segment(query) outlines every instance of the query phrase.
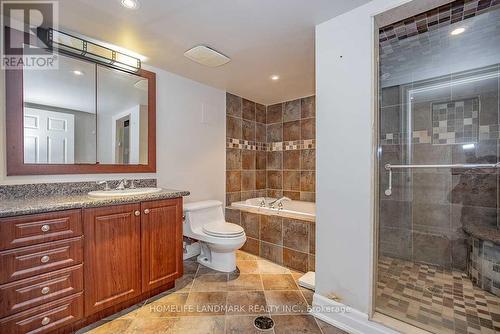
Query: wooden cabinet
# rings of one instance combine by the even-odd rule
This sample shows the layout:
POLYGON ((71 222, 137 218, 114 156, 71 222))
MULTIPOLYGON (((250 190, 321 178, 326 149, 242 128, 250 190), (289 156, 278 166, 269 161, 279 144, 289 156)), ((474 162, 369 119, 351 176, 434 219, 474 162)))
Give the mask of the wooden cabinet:
POLYGON ((141 293, 141 213, 139 204, 133 204, 100 208, 84 209, 85 260, 85 315, 91 314, 134 297, 141 293))
POLYGON ((83 291, 83 265, 81 264, 76 266, 32 277, 0 286, 0 318, 12 314, 49 302, 53 301, 72 294, 83 291))
POLYGON ((141 233, 142 261, 142 291, 145 292, 171 282, 182 275, 182 206, 180 200, 164 200, 160 201, 142 202, 141 207, 142 214, 141 233))
POLYGON ((77 294, 54 301, 2 319, 0 319, 0 333, 6 334, 45 333, 49 333, 57 329, 71 324, 83 316, 83 297, 81 292, 77 294))
POLYGON ((78 209, 0 219, 0 300, 0 333, 69 333, 173 287, 175 279, 183 275, 182 222, 182 198, 148 201, 129 204, 95 208, 78 209))
POLYGON ((51 241, 65 239, 82 235, 81 213, 81 209, 73 210, 23 216, 8 218, 0 218, 0 250, 8 249, 36 244, 51 241))
POLYGON ((85 257, 85 315, 87 316, 135 297, 156 288, 166 285, 182 275, 182 200, 178 199, 171 200, 150 201, 139 204, 122 205, 103 208, 84 209, 85 257))
POLYGON ((78 237, 70 239, 50 242, 38 245, 31 246, 10 250, 0 252, 0 284, 1 284, 25 278, 78 264, 83 261, 83 254, 82 250, 83 242, 82 237, 78 237))

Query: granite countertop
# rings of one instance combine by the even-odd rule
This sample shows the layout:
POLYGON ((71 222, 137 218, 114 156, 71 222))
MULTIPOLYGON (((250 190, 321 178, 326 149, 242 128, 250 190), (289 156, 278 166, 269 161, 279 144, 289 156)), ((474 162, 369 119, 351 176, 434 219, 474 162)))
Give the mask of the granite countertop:
POLYGON ((466 225, 462 227, 464 231, 474 237, 482 240, 486 240, 500 245, 500 230, 494 227, 479 225, 466 225))
POLYGON ((7 217, 48 212, 72 209, 99 207, 147 201, 167 199, 188 196, 191 192, 185 191, 162 189, 162 191, 155 193, 139 195, 116 197, 109 197, 99 198, 91 197, 86 194, 75 194, 53 195, 35 197, 9 198, 2 198, 0 201, 0 217, 7 217))

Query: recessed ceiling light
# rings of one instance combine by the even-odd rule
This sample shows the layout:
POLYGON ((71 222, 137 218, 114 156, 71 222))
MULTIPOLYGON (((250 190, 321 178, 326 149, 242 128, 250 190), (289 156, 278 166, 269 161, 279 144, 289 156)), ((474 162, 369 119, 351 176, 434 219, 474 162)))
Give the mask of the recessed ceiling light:
POLYGON ((275 81, 279 80, 280 77, 277 75, 273 75, 269 78, 271 78, 271 80, 275 81))
POLYGON ((121 0, 121 2, 122 6, 128 9, 135 9, 139 8, 139 2, 136 0, 121 0))
POLYGON ((74 70, 73 73, 74 75, 79 76, 83 76, 84 74, 82 71, 78 70, 74 70))
POLYGON ((451 33, 451 35, 458 35, 464 32, 465 30, 465 28, 462 27, 454 29, 451 33))

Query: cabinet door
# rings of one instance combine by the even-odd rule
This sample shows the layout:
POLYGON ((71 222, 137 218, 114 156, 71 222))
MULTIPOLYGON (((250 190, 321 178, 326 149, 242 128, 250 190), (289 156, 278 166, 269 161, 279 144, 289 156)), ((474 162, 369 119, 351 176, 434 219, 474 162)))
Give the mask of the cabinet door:
POLYGON ((111 207, 84 209, 85 255, 84 261, 85 285, 85 315, 87 316, 96 312, 134 297, 141 293, 141 262, 140 247, 141 221, 139 204, 112 206, 111 207))
POLYGON ((182 199, 166 200, 145 202, 141 203, 142 215, 142 288, 143 292, 147 291, 173 281, 182 275, 183 266, 182 257, 182 199))

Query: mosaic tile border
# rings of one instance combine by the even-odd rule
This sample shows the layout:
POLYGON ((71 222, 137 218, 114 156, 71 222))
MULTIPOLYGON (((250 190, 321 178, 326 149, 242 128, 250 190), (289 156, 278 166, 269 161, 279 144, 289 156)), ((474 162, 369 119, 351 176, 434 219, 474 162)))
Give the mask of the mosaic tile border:
MULTIPOLYGON (((479 140, 500 140, 500 124, 494 124, 490 125, 479 125, 479 140)), ((389 133, 381 134, 380 141, 381 145, 395 145, 406 144, 407 142, 408 132, 403 132, 401 133, 389 133)), ((412 138, 412 144, 427 144, 432 143, 432 137, 428 130, 421 130, 419 131, 413 131, 412 138)), ((434 145, 451 144, 456 144, 475 143, 477 142, 476 138, 468 138, 470 141, 462 140, 458 142, 453 138, 448 138, 447 143, 433 143, 434 145)))
POLYGON ((432 122, 433 135, 432 140, 432 144, 455 144, 474 143, 478 141, 479 123, 479 98, 475 97, 473 98, 443 102, 431 102, 432 122))
POLYGON ((430 31, 468 19, 480 14, 492 8, 500 5, 500 0, 458 0, 428 11, 400 21, 390 25, 380 28, 379 33, 379 42, 383 45, 392 44, 396 44, 401 40, 430 31))
POLYGON ((258 151, 267 151, 268 149, 267 144, 265 143, 253 141, 231 138, 227 137, 229 138, 226 138, 226 148, 231 148, 242 149, 258 151))
POLYGON ((316 147, 316 140, 314 139, 291 141, 278 142, 268 143, 258 142, 239 139, 231 138, 227 138, 226 143, 226 148, 230 148, 250 150, 259 151, 288 151, 292 150, 313 149, 316 147))
MULTIPOLYGON (((407 142, 408 133, 404 132, 402 133, 390 133, 382 134, 380 140, 381 145, 396 145, 408 143, 407 142)), ((419 131, 413 131, 412 136, 412 144, 430 144, 432 141, 432 136, 428 130, 421 130, 419 131)))
POLYGON ((479 128, 479 139, 481 140, 494 139, 500 139, 500 124, 494 124, 490 125, 480 125, 479 128))

